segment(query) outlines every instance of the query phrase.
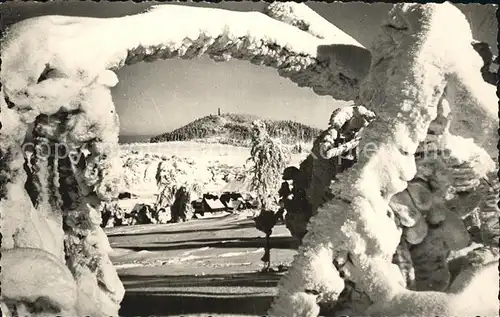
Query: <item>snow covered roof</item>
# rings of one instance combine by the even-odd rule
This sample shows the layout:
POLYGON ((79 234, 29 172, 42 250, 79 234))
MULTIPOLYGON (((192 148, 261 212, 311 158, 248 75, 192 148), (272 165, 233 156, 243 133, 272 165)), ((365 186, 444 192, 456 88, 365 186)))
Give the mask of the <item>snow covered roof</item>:
POLYGON ((205 199, 203 199, 210 209, 212 211, 214 211, 225 210, 226 208, 222 202, 218 199, 213 200, 204 198, 205 199))

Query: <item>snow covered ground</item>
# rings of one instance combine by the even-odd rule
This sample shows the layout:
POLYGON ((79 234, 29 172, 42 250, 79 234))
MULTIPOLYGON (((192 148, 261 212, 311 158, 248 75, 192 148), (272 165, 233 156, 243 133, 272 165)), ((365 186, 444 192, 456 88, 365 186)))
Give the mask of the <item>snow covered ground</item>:
MULTIPOLYGON (((140 197, 120 201, 120 206, 126 210, 131 210, 135 204, 140 203, 150 204, 154 202, 159 191, 155 178, 158 165, 165 157, 172 164, 176 164, 174 170, 181 171, 176 173, 178 182, 192 184, 196 183, 200 185, 204 193, 210 192, 217 193, 227 190, 238 190, 245 187, 245 183, 234 180, 234 176, 244 173, 246 161, 250 156, 250 148, 221 144, 204 143, 189 141, 177 142, 121 144, 120 148, 122 160, 124 164, 123 171, 123 182, 121 190, 131 192, 140 197)), ((306 157, 309 153, 291 154, 290 165, 298 166, 306 157)))
MULTIPOLYGON (((250 155, 250 148, 236 146, 224 144, 196 142, 194 141, 170 141, 172 142, 150 143, 138 143, 122 144, 120 147, 122 152, 135 151, 142 153, 165 155, 175 155, 182 158, 188 158, 198 163, 217 163, 243 166, 250 155)), ((291 164, 296 165, 307 156, 307 153, 293 154, 291 164)))
MULTIPOLYGON (((183 223, 173 224, 139 225, 106 229, 113 251, 111 258, 127 291, 120 312, 120 316, 143 316, 147 315, 166 316, 262 316, 270 306, 281 273, 260 273, 263 263, 260 259, 264 253, 264 234, 256 229, 252 218, 257 211, 248 210, 238 214, 221 213, 207 214, 202 218, 183 223)), ((133 165, 141 164, 145 167, 128 168, 128 178, 136 168, 142 177, 130 181, 128 190, 134 192, 134 187, 143 188, 138 192, 156 192, 157 188, 154 179, 157 164, 162 158, 154 159, 154 155, 170 157, 174 155, 180 159, 193 162, 185 166, 195 170, 187 174, 202 179, 210 176, 209 170, 218 171, 243 167, 250 155, 250 149, 238 146, 187 141, 189 142, 138 143, 121 145, 122 156, 140 158, 133 165)), ((290 264, 295 253, 290 233, 282 224, 274 229, 272 241, 271 264, 275 269, 280 264, 290 264)), ((220 174, 215 181, 206 181, 205 191, 219 192, 235 182, 226 183, 220 174)), ((149 195, 141 195, 136 198, 121 201, 122 207, 132 207, 137 203, 152 203, 154 199, 149 195)), ((290 165, 298 165, 308 154, 293 154, 290 165)))
MULTIPOLYGON (((264 234, 255 229, 251 211, 239 214, 222 213, 178 224, 144 225, 106 229, 113 251, 111 257, 126 288, 126 293, 119 316, 136 316, 140 315, 173 316, 262 316, 270 306, 281 273, 260 273, 263 264, 260 260, 264 251, 264 234)), ((274 229, 272 238, 271 263, 274 269, 280 264, 289 265, 296 252, 293 248, 293 241, 288 231, 282 224, 274 229)))
MULTIPOLYGON (((238 214, 218 213, 185 223, 129 226, 106 229, 113 251, 111 258, 126 289, 119 316, 262 316, 270 306, 281 273, 259 273, 263 265, 260 259, 264 253, 264 234, 256 229, 252 218, 257 211, 248 210, 238 214)), ((189 174, 202 179, 209 169, 217 171, 223 166, 238 168, 243 167, 250 155, 250 149, 231 145, 190 142, 138 143, 120 145, 122 155, 143 157, 144 171, 151 170, 149 177, 129 183, 148 189, 152 193, 157 191, 154 175, 157 163, 153 155, 175 156, 193 162, 189 167, 195 171, 189 174)), ((275 269, 280 264, 290 264, 295 253, 290 233, 282 224, 274 229, 272 242, 271 263, 275 269)), ((217 192, 235 184, 221 180, 208 183, 204 190, 217 192)), ((132 208, 135 203, 153 203, 151 195, 142 195, 136 198, 122 201, 132 208)), ((298 165, 308 154, 293 154, 290 165, 298 165)))

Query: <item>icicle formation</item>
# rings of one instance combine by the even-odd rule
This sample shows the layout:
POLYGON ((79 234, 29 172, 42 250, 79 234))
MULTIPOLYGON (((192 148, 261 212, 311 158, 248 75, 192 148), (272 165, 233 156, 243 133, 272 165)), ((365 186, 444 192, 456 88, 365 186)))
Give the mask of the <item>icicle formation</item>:
MULTIPOLYGON (((446 193, 453 191, 475 190, 487 172, 491 172, 496 168, 486 152, 471 142, 465 155, 455 151, 454 144, 458 138, 462 144, 465 140, 446 133, 446 102, 450 103, 452 110, 466 108, 477 117, 479 113, 489 118, 483 127, 487 132, 487 136, 477 135, 483 145, 490 146, 495 138, 492 129, 493 113, 496 103, 478 71, 483 63, 471 47, 472 37, 464 16, 450 4, 412 5, 395 5, 375 49, 372 69, 360 92, 360 102, 375 112, 378 116, 363 132, 360 140, 358 163, 340 175, 331 188, 333 199, 321 207, 308 226, 308 231, 289 271, 279 284, 279 293, 269 312, 273 316, 317 316, 319 312, 318 302, 335 303, 343 293, 345 284, 354 284, 359 294, 352 299, 368 296, 348 309, 351 314, 414 316, 444 315, 497 314, 497 304, 482 293, 474 296, 491 301, 493 305, 465 307, 466 297, 473 296, 466 283, 453 289, 461 289, 454 294, 428 290, 445 290, 449 284, 447 268, 442 277, 428 276, 432 269, 444 269, 446 248, 456 249, 467 245, 469 236, 460 217, 445 209, 446 193), (415 261, 416 287, 427 291, 415 292, 407 289, 406 284, 413 281, 412 262, 405 277, 391 262, 407 262, 401 258, 423 259, 425 253, 437 259, 435 267, 415 261), (420 160, 418 146, 425 138, 427 133, 434 135, 440 151, 425 150, 425 155, 420 160), (422 180, 421 171, 432 152, 431 158, 434 169, 422 180), (407 243, 419 245, 410 255, 405 247, 407 243), (467 52, 467 64, 462 63, 463 56, 457 57, 457 51, 467 52), (452 32, 461 36, 460 40, 448 37, 452 32), (392 258, 397 249, 400 257, 392 258), (450 21, 445 27, 439 21, 450 21), (420 177, 407 184, 416 175, 420 177), (430 229, 428 223, 438 227, 430 229), (415 163, 416 153, 419 168, 415 163)), ((493 274, 489 267, 480 274, 493 274)))

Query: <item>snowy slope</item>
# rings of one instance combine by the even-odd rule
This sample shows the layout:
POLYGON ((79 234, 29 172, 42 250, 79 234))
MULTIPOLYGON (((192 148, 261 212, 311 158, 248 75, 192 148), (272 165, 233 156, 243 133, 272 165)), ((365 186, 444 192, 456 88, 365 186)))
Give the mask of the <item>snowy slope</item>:
MULTIPOLYGON (((159 225, 146 225, 110 228, 106 230, 113 250, 111 257, 127 290, 120 312, 120 316, 143 316, 147 315, 166 316, 263 316, 276 292, 276 285, 282 273, 258 273, 263 264, 260 260, 264 252, 264 234, 256 230, 252 219, 247 218, 252 214, 223 214, 217 217, 190 221, 186 223, 159 225)), ((284 225, 278 225, 273 232, 271 258, 272 267, 276 269, 279 264, 289 264, 296 252, 293 248, 292 238, 284 225)))

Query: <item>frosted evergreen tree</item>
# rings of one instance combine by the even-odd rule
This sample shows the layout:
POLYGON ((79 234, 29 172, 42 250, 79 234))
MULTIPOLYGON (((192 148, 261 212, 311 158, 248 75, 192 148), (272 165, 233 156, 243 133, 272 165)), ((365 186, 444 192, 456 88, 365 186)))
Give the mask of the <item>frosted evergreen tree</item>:
POLYGON ((277 194, 281 182, 281 178, 283 171, 287 166, 290 159, 288 148, 280 142, 280 140, 271 138, 267 132, 265 123, 259 120, 255 120, 252 124, 252 143, 249 161, 252 163, 250 171, 251 179, 251 191, 255 192, 260 202, 261 209, 267 209, 272 208, 273 204, 276 204, 277 194))
POLYGON ((263 121, 257 120, 252 123, 252 146, 249 160, 253 163, 250 170, 251 180, 250 189, 257 194, 261 209, 260 213, 255 219, 256 228, 265 233, 266 237, 265 251, 264 255, 261 259, 265 264, 264 271, 270 270, 270 238, 273 228, 276 223, 276 216, 273 210, 273 205, 276 205, 278 189, 281 183, 282 172, 288 164, 290 157, 286 147, 278 140, 270 138, 263 121))
POLYGON ((175 193, 177 190, 176 182, 177 184, 175 169, 171 168, 167 161, 161 161, 158 165, 155 177, 159 192, 157 198, 155 205, 155 210, 159 210, 161 208, 172 205, 175 197, 175 193))

